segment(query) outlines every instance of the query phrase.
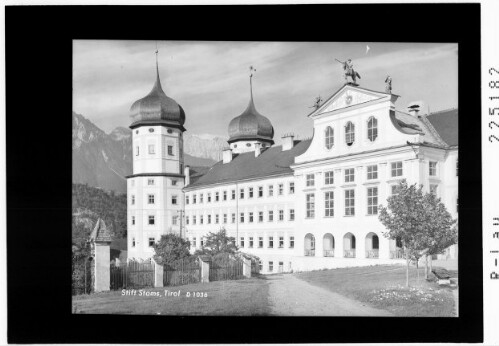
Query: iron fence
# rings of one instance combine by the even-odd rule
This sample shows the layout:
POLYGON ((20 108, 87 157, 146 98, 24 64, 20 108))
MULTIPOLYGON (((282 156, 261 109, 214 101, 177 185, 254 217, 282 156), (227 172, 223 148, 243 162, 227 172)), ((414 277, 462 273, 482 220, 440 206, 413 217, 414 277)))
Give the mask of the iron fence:
POLYGON ((324 250, 324 257, 334 257, 334 249, 330 249, 332 250, 324 250))
POLYGON ((235 280, 244 278, 243 273, 243 262, 241 259, 227 258, 213 258, 210 264, 209 277, 210 282, 214 281, 235 280))
POLYGON ((366 258, 379 258, 379 250, 375 249, 371 250, 366 250, 366 258))
POLYGON ((354 249, 350 249, 352 250, 344 250, 344 257, 347 258, 355 258, 356 256, 356 250, 354 249))
POLYGON ((315 249, 305 249, 305 256, 315 256, 315 249))
POLYGON ((145 288, 154 286, 154 263, 151 261, 139 262, 131 261, 117 266, 113 264, 110 268, 110 286, 111 290, 125 289, 130 288, 145 288))
POLYGON ((167 265, 164 265, 163 286, 173 286, 184 285, 188 284, 197 283, 201 281, 201 273, 200 264, 198 259, 194 257, 190 257, 181 259, 167 265))

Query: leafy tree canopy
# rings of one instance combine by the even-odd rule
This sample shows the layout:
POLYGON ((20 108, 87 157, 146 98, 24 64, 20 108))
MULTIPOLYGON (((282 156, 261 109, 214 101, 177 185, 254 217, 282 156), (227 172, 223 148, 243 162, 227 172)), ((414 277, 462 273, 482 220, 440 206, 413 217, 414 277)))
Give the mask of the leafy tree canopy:
POLYGON ((215 256, 221 254, 234 254, 238 251, 238 247, 236 245, 235 238, 228 236, 226 231, 223 227, 220 231, 216 232, 211 232, 206 235, 202 248, 196 251, 195 255, 204 255, 215 256))
POLYGON ((177 235, 173 234, 165 234, 167 235, 162 235, 160 240, 153 246, 155 253, 153 257, 156 263, 163 265, 170 265, 177 260, 185 258, 190 256, 189 247, 190 249, 190 242, 184 239, 177 235))

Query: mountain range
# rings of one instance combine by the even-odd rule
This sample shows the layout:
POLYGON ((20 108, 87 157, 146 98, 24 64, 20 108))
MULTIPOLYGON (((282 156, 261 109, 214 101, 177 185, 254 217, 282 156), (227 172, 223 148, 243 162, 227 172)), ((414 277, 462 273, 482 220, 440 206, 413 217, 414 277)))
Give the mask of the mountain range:
MULTIPOLYGON (((130 129, 122 127, 116 127, 109 135, 83 116, 73 112, 72 140, 73 158, 73 183, 87 184, 91 186, 122 193, 126 193, 126 176, 132 174, 132 133, 130 129)), ((221 159, 221 152, 226 143, 226 139, 208 134, 195 135, 185 132, 184 137, 184 164, 193 167, 209 167, 221 159)))

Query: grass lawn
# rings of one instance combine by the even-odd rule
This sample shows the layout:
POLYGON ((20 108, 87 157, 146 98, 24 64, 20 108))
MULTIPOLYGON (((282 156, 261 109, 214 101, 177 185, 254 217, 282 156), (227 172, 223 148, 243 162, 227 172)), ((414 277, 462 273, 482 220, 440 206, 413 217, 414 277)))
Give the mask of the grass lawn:
POLYGON ((265 279, 252 278, 243 280, 219 281, 202 284, 195 284, 172 287, 144 289, 143 291, 152 294, 158 294, 162 296, 139 296, 139 291, 133 296, 122 295, 122 290, 73 297, 73 312, 77 313, 98 314, 138 314, 171 315, 267 315, 270 311, 268 305, 268 285, 265 279), (165 290, 172 292, 181 292, 179 297, 165 295, 165 290), (202 293, 202 297, 196 297, 192 292, 202 293), (189 292, 191 296, 187 297, 189 292))
MULTIPOLYGON (((309 283, 335 292, 368 304, 373 307, 387 310, 398 316, 445 317, 454 317, 454 300, 451 288, 438 286, 435 282, 427 282, 424 277, 424 268, 419 269, 420 276, 418 281, 416 269, 411 266, 409 276, 409 288, 405 288, 405 280, 406 270, 405 266, 374 266, 370 267, 358 267, 296 273, 297 277, 309 283)), ((430 273, 430 279, 435 277, 430 273)))

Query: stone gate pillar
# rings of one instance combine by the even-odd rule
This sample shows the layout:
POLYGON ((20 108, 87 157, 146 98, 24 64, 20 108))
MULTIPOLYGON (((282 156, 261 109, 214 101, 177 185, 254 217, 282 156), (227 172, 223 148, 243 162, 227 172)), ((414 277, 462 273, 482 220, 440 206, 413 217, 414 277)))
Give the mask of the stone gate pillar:
POLYGON ((155 262, 153 258, 152 261, 154 265, 154 287, 163 287, 163 283, 164 267, 161 265, 155 262))
POLYGON ((210 257, 209 259, 209 256, 199 256, 200 267, 201 273, 201 283, 208 283, 209 281, 210 257))
POLYGON ((243 276, 247 278, 250 278, 251 276, 251 260, 245 257, 242 257, 243 265, 243 276))

